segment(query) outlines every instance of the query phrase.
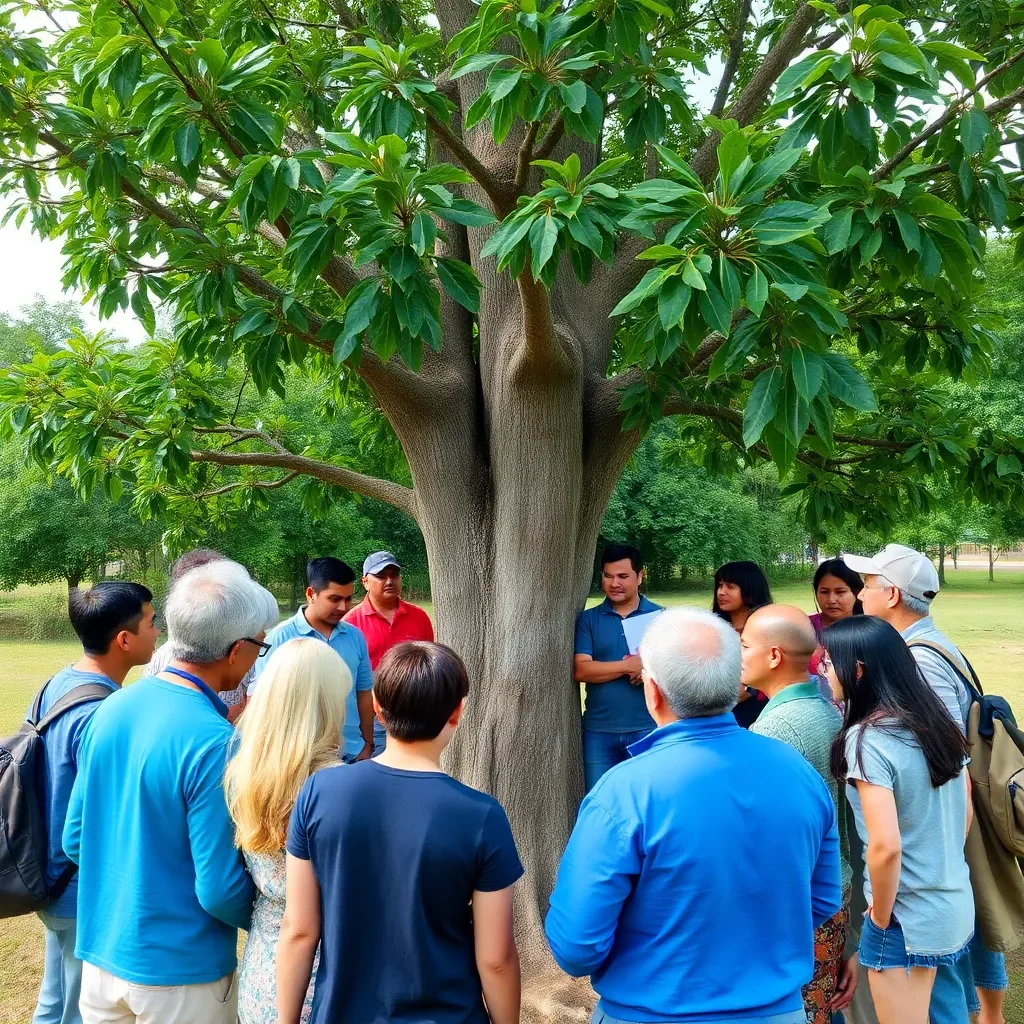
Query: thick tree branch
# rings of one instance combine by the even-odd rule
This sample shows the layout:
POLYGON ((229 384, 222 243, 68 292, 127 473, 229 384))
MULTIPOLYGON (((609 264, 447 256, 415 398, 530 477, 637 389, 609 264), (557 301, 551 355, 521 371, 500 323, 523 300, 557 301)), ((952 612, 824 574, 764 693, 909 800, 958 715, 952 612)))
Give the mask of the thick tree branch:
POLYGON ((536 149, 533 159, 547 159, 563 136, 564 132, 564 118, 560 112, 546 132, 536 149))
POLYGON ((190 458, 196 461, 234 467, 257 466, 283 469, 294 474, 307 475, 358 494, 388 503, 416 519, 416 498, 412 489, 394 482, 373 477, 338 466, 289 452, 234 452, 200 449, 190 451, 190 458))
POLYGON ((492 203, 495 213, 503 219, 514 207, 513 191, 479 160, 462 139, 448 126, 428 113, 426 120, 429 130, 450 150, 453 155, 473 177, 483 190, 492 203))
POLYGON ((529 176, 531 160, 533 159, 533 151, 540 124, 537 120, 530 124, 518 153, 515 185, 517 193, 522 191, 525 187, 529 176))
POLYGON ((528 270, 524 269, 517 280, 522 305, 524 341, 517 360, 517 367, 528 368, 530 372, 549 370, 565 363, 565 355, 555 330, 551 306, 551 297, 546 288, 532 279, 528 270))
MULTIPOLYGON (((975 86, 950 105, 944 113, 908 142, 891 158, 881 165, 871 176, 874 181, 881 181, 907 159, 919 146, 938 133, 958 115, 969 100, 994 79, 1010 68, 1024 57, 1024 49, 1021 49, 978 81, 975 86)), ((1012 107, 1024 97, 1024 87, 985 107, 986 114, 999 113, 1012 107)))
POLYGON ((710 112, 713 117, 720 117, 725 109, 729 93, 739 65, 740 58, 743 52, 745 31, 751 12, 752 0, 743 0, 738 16, 735 30, 729 40, 729 52, 710 112))
MULTIPOLYGON (((726 113, 728 117, 737 120, 741 127, 750 124, 761 111, 772 87, 794 58, 804 49, 807 35, 820 13, 808 3, 803 3, 796 11, 780 37, 760 61, 757 71, 726 113)), ((721 135, 716 131, 708 136, 694 155, 691 166, 701 180, 707 182, 713 178, 717 170, 717 148, 721 135)))

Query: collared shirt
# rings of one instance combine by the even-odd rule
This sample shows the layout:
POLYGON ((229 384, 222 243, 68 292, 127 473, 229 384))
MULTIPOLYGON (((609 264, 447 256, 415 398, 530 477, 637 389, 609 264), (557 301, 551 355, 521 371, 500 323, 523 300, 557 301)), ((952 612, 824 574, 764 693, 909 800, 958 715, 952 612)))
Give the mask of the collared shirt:
POLYGON ((818 682, 809 680, 784 687, 769 700, 757 721, 750 726, 752 732, 780 740, 795 748, 812 766, 828 787, 837 811, 843 890, 847 891, 852 880, 849 846, 846 801, 831 770, 830 757, 832 744, 842 726, 842 716, 832 703, 820 694, 818 682))
POLYGON ((907 644, 925 680, 942 702, 955 722, 965 729, 972 699, 963 681, 953 668, 936 652, 920 646, 912 646, 912 641, 926 641, 937 644, 949 652, 955 660, 963 660, 959 650, 945 634, 937 628, 933 619, 929 614, 902 631, 901 635, 907 644))
MULTIPOLYGON (((373 605, 367 595, 361 603, 346 614, 343 621, 360 630, 367 642, 371 667, 374 673, 385 653, 392 647, 403 642, 416 640, 434 641, 434 632, 430 618, 424 610, 415 605, 400 599, 390 623, 373 605)), ((385 740, 385 729, 375 718, 374 731, 376 745, 385 740)))
MULTIPOLYGON (((627 674, 605 683, 586 684, 586 702, 583 718, 584 728, 597 732, 628 732, 654 729, 654 723, 647 710, 642 686, 630 682, 627 674)), ((613 662, 625 659, 630 653, 622 626, 623 618, 606 597, 600 604, 578 613, 575 630, 574 653, 588 655, 598 662, 613 662)), ((629 618, 661 610, 660 606, 641 595, 637 609, 624 618, 629 618)))
POLYGON ((626 1021, 692 1022, 734 1017, 755 1020, 802 1009, 801 987, 813 977, 813 930, 841 909, 841 889, 835 808, 826 786, 805 759, 788 746, 739 728, 731 714, 678 721, 660 728, 630 747, 631 759, 609 770, 587 795, 561 863, 546 922, 546 933, 556 962, 573 976, 590 975, 604 1013, 626 1021))
POLYGON ((353 757, 359 754, 365 744, 360 729, 356 693, 372 690, 373 677, 366 640, 358 629, 341 621, 327 639, 306 620, 304 605, 289 619, 275 627, 267 634, 266 641, 273 649, 265 656, 256 660, 256 677, 250 688, 250 692, 255 689, 273 651, 289 640, 309 636, 327 642, 340 656, 351 672, 354 685, 347 702, 345 721, 342 730, 342 753, 346 756, 353 757))

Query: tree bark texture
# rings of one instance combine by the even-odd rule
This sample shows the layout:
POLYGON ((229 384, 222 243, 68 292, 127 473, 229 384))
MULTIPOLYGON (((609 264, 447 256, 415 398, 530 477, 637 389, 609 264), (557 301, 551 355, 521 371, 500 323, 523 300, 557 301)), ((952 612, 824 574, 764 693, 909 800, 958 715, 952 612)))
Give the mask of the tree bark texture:
POLYGON ((938 574, 940 584, 945 586, 945 569, 946 547, 945 543, 940 541, 939 546, 938 574))

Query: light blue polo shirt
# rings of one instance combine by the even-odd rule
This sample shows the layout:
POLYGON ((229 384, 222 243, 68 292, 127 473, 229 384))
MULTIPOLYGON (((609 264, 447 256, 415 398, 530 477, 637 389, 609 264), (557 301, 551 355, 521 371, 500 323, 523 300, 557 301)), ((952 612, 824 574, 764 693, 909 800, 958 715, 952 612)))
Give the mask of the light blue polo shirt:
POLYGON ((272 651, 256 661, 256 678, 250 687, 250 693, 258 686, 259 678, 274 650, 286 642, 299 637, 310 637, 325 640, 347 665, 353 677, 354 686, 348 697, 345 720, 342 730, 342 754, 347 757, 355 757, 361 752, 364 742, 360 729, 356 695, 357 691, 364 692, 372 689, 373 677, 368 649, 364 635, 356 628, 340 621, 335 627, 330 637, 326 638, 306 620, 303 605, 293 617, 273 628, 266 636, 266 642, 271 645, 272 651))

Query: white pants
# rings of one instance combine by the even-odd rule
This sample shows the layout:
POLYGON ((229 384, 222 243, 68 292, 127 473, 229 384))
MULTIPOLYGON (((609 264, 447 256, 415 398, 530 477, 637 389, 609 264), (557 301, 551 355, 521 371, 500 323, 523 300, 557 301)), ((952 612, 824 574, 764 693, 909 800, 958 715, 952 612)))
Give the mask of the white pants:
POLYGON ((237 990, 234 973, 210 983, 175 986, 146 986, 124 981, 88 962, 83 967, 80 1007, 83 1024, 237 1024, 237 990))

